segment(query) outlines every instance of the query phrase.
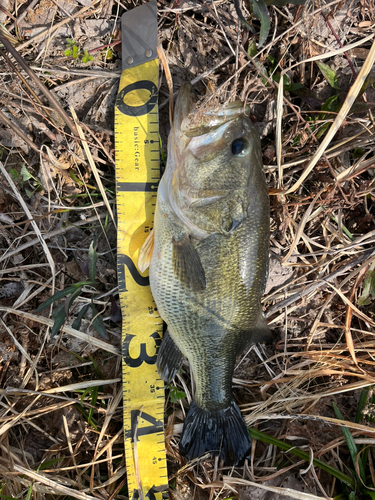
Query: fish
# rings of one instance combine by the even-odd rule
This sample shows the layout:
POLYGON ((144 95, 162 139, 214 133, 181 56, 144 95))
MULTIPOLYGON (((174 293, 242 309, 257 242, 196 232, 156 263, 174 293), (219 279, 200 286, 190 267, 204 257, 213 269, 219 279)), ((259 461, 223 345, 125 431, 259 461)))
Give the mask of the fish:
POLYGON ((268 274, 269 245, 269 196, 263 167, 259 133, 247 115, 246 108, 240 100, 218 109, 214 107, 201 111, 197 107, 192 85, 186 83, 181 86, 176 103, 173 123, 168 140, 168 156, 166 168, 158 188, 153 230, 141 248, 138 265, 142 273, 149 266, 150 286, 157 308, 167 327, 157 358, 158 373, 164 381, 170 384, 186 357, 189 362, 195 385, 195 395, 186 416, 179 445, 180 453, 190 460, 207 453, 221 457, 226 464, 237 464, 248 456, 251 445, 251 437, 232 394, 232 379, 237 356, 251 343, 272 342, 273 336, 267 325, 262 311, 261 300, 268 274))

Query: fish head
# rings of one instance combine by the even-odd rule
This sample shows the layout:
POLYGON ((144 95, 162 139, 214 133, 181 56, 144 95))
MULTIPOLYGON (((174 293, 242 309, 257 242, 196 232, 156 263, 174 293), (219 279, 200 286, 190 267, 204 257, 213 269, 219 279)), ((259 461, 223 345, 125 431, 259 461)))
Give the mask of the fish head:
POLYGON ((259 133, 247 115, 249 111, 242 102, 237 101, 221 108, 214 107, 201 111, 195 107, 191 86, 185 85, 181 89, 176 105, 174 122, 169 139, 168 163, 167 168, 170 181, 170 200, 173 209, 176 213, 207 232, 218 230, 225 232, 238 226, 246 216, 251 199, 258 184, 265 185, 262 163, 259 133))

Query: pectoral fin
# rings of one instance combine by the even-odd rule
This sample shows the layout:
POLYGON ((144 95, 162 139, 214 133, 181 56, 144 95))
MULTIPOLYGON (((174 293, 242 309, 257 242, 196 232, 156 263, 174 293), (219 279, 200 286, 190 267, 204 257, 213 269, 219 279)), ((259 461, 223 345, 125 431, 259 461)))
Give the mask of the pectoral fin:
POLYGON ((205 273, 198 254, 192 243, 189 235, 187 235, 178 241, 173 241, 173 253, 172 255, 174 272, 182 284, 193 291, 200 291, 206 288, 206 284, 205 273))
POLYGON ((140 251, 139 259, 138 260, 138 266, 141 273, 143 273, 149 266, 151 262, 153 250, 154 248, 154 231, 152 230, 145 241, 140 251))
POLYGON ((157 369, 160 376, 164 381, 169 383, 172 382, 183 361, 183 356, 180 350, 178 349, 167 330, 165 334, 161 345, 158 353, 157 362, 157 369))

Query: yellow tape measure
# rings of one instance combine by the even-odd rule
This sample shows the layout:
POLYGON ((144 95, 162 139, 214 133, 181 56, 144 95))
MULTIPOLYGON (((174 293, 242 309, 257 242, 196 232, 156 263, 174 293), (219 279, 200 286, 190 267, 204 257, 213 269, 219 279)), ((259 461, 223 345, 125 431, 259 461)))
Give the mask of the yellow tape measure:
POLYGON ((160 500, 168 498, 168 484, 163 427, 164 415, 164 385, 157 372, 156 365, 157 349, 161 343, 163 325, 152 297, 148 277, 142 276, 137 266, 140 249, 152 227, 159 176, 159 140, 157 100, 158 92, 157 23, 156 0, 152 1, 125 13, 122 18, 122 49, 123 65, 115 111, 116 168, 118 224, 118 280, 123 322, 122 335, 125 451, 129 495, 130 499, 160 500))

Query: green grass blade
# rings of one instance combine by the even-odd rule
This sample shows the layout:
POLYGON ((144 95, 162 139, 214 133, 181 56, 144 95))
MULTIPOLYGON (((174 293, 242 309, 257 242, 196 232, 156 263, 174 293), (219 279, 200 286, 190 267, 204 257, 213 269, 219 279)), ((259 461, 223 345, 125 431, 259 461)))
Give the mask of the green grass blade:
POLYGON ((72 285, 76 290, 77 287, 81 287, 87 285, 94 285, 95 283, 96 282, 89 280, 91 281, 84 281, 78 282, 72 285))
POLYGON ((88 418, 87 422, 89 426, 90 425, 93 419, 94 408, 97 402, 98 392, 99 388, 98 387, 94 387, 91 394, 91 406, 88 413, 88 418))
POLYGON ((65 310, 66 316, 68 316, 70 308, 75 299, 80 295, 82 291, 82 287, 79 287, 66 299, 65 304, 65 310))
MULTIPOLYGON (((341 426, 342 431, 346 441, 350 454, 354 467, 355 465, 358 454, 358 449, 350 432, 348 428, 344 426, 341 426)), ((358 466, 361 478, 364 484, 366 484, 365 479, 365 475, 362 461, 361 457, 358 457, 358 466)), ((334 402, 332 402, 333 407, 337 418, 341 420, 344 420, 338 408, 334 402)))
POLYGON ((35 310, 35 313, 38 313, 42 311, 49 306, 54 302, 74 292, 76 288, 72 286, 70 286, 66 288, 57 292, 51 297, 48 299, 40 306, 35 310))
MULTIPOLYGON (((249 432, 251 437, 265 443, 271 444, 300 458, 308 462, 309 462, 311 458, 310 455, 302 451, 295 447, 289 445, 284 442, 270 436, 260 431, 256 430, 252 428, 249 428, 249 432)), ((345 484, 350 487, 354 489, 355 485, 355 481, 349 476, 343 473, 337 469, 318 459, 313 459, 313 464, 323 470, 327 472, 337 479, 345 484)))
MULTIPOLYGON (((89 416, 87 411, 81 406, 77 404, 77 406, 75 403, 74 408, 75 408, 81 413, 86 420, 87 422, 89 417, 89 416)), ((98 431, 98 429, 97 422, 92 418, 90 423, 92 428, 96 431, 98 431)))
POLYGON ((40 464, 37 469, 37 472, 42 471, 45 469, 53 468, 53 466, 62 461, 71 458, 67 456, 63 456, 58 458, 45 461, 40 464))
POLYGON ((25 500, 30 500, 32 495, 34 480, 30 485, 28 489, 27 496, 26 494, 25 500))
POLYGON ((94 319, 92 320, 92 324, 94 328, 99 334, 101 336, 108 341, 109 337, 105 327, 104 321, 102 315, 98 315, 98 311, 93 303, 91 303, 90 306, 93 312, 94 319))
MULTIPOLYGON (((82 320, 89 306, 89 304, 88 304, 83 307, 82 308, 78 314, 77 317, 73 323, 72 326, 73 329, 79 330, 81 325, 82 320)), ((84 359, 83 362, 85 361, 84 359)))
POLYGON ((254 15, 260 19, 261 26, 260 29, 258 48, 262 46, 266 40, 270 30, 270 18, 269 14, 268 9, 264 1, 265 0, 250 0, 253 9, 254 15))
MULTIPOLYGON (((86 396, 91 393, 92 388, 88 388, 84 390, 80 399, 81 406, 82 404, 83 406, 83 401, 86 396)), ((78 390, 77 392, 79 392, 78 390)))
POLYGON ((162 140, 159 134, 159 144, 160 154, 161 162, 161 166, 165 166, 166 165, 167 157, 164 151, 163 152, 162 140))
POLYGON ((51 330, 51 337, 54 338, 59 332, 66 320, 66 314, 64 309, 61 309, 57 315, 54 322, 53 326, 51 330))
POLYGON ((62 303, 60 304, 52 310, 51 317, 54 321, 55 320, 61 311, 64 310, 64 303, 62 303))
POLYGON ((355 423, 360 423, 363 417, 362 413, 364 408, 365 408, 367 401, 369 389, 369 387, 365 387, 367 388, 362 389, 360 397, 358 404, 357 409, 355 420, 355 423))
POLYGON ((97 363, 94 359, 93 356, 90 355, 89 358, 93 364, 94 369, 99 379, 105 379, 105 378, 102 373, 100 369, 98 364, 97 363))
POLYGON ((335 89, 340 90, 337 79, 337 76, 334 70, 331 69, 327 64, 323 63, 320 61, 315 61, 323 75, 326 79, 328 81, 329 85, 335 89))
MULTIPOLYGON (((341 225, 342 229, 342 230, 348 237, 351 241, 355 241, 353 240, 355 239, 352 233, 343 225, 341 225)), ((337 225, 338 223, 338 222, 334 215, 331 214, 330 217, 337 225)))
POLYGON ((92 241, 89 248, 88 259, 88 264, 89 276, 90 280, 94 282, 95 281, 96 273, 96 265, 98 257, 98 255, 94 247, 94 241, 92 241))
POLYGON ((254 27, 253 27, 247 22, 242 13, 239 5, 239 1, 238 0, 234 0, 234 5, 238 16, 243 25, 253 33, 255 32, 254 27))

